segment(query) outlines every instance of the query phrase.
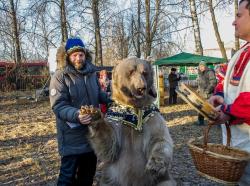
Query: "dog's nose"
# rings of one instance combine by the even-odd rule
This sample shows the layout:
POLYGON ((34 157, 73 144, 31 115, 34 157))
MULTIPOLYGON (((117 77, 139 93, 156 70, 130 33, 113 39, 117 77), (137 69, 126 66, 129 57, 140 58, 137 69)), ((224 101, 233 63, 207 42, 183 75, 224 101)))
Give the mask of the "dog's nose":
POLYGON ((145 93, 146 89, 146 87, 141 87, 137 89, 137 94, 139 95, 143 95, 145 93))
POLYGON ((146 87, 141 87, 143 88, 138 88, 138 90, 142 92, 146 90, 146 87))

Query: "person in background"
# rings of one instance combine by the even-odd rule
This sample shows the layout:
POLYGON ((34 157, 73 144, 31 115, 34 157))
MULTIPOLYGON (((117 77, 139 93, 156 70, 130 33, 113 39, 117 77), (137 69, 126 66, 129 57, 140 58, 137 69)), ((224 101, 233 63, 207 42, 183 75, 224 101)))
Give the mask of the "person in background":
MULTIPOLYGON (((198 92, 202 97, 206 99, 210 98, 213 94, 215 86, 216 86, 217 82, 214 70, 211 69, 207 67, 207 65, 205 61, 201 61, 199 64, 198 71, 198 92)), ((200 126, 200 125, 204 125, 204 117, 200 114, 198 114, 198 120, 196 124, 200 126)))
MULTIPOLYGON (((108 77, 108 74, 106 70, 101 70, 99 74, 99 81, 102 91, 106 92, 109 95, 107 96, 111 96, 111 82, 108 77)), ((107 111, 107 104, 100 104, 101 110, 103 114, 104 112, 104 115, 107 111)))
POLYGON ((227 67, 227 64, 220 64, 222 65, 218 65, 215 70, 216 80, 217 78, 217 83, 216 87, 218 90, 218 87, 222 87, 220 89, 224 88, 223 87, 224 80, 227 67))
POLYGON ((181 78, 180 76, 176 74, 176 68, 171 68, 171 71, 168 77, 169 83, 169 105, 174 104, 178 103, 177 102, 177 95, 176 90, 175 92, 177 85, 178 87, 178 82, 181 78))
POLYGON ((50 101, 52 109, 56 116, 57 136, 58 145, 61 162, 60 171, 57 185, 62 186, 67 185, 92 186, 94 176, 96 169, 97 159, 87 139, 88 129, 87 125, 91 123, 91 116, 88 114, 81 115, 79 112, 81 106, 92 105, 98 108, 100 103, 108 103, 109 101, 106 93, 102 92, 95 71, 95 67, 92 63, 89 53, 81 39, 77 37, 73 37, 68 39, 65 46, 64 55, 57 55, 60 56, 66 56, 66 59, 63 58, 59 63, 66 64, 64 68, 56 71, 51 80, 50 85, 50 101))
MULTIPOLYGON (((216 107, 220 114, 216 121, 212 124, 220 124, 229 123, 231 131, 231 138, 230 145, 239 149, 244 150, 250 153, 250 85, 250 19, 250 0, 242 0, 239 2, 239 6, 233 26, 235 27, 235 36, 247 42, 236 53, 228 63, 225 73, 225 76, 215 89, 215 94, 208 100, 212 105, 216 107)), ((241 186, 250 186, 250 162, 249 162, 238 184, 241 186)), ((223 144, 226 144, 226 132, 225 125, 222 125, 223 144)))

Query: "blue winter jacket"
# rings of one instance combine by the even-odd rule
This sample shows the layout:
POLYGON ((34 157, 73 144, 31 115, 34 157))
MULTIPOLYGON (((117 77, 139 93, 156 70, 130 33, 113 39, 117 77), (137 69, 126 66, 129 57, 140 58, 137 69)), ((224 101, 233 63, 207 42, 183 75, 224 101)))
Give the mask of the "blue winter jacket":
POLYGON ((95 67, 90 61, 86 61, 86 63, 83 70, 75 70, 71 65, 67 65, 63 70, 57 70, 53 76, 50 83, 50 100, 52 109, 56 116, 57 134, 59 153, 62 156, 73 155, 85 153, 92 151, 92 149, 86 137, 88 130, 87 125, 83 125, 78 122, 78 114, 79 108, 83 105, 92 105, 95 107, 99 107, 99 103, 106 103, 110 102, 110 101, 105 93, 101 91, 100 87, 95 71, 95 67))

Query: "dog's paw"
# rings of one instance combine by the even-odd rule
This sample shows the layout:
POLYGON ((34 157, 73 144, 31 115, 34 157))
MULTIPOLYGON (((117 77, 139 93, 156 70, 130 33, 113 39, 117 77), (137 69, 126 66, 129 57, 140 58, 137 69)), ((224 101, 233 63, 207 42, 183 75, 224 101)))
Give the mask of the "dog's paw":
POLYGON ((91 115, 91 121, 94 122, 101 120, 103 120, 103 115, 101 111, 99 110, 101 109, 96 109, 96 111, 92 114, 91 115))
POLYGON ((150 173, 155 176, 161 176, 165 174, 166 174, 166 173, 168 169, 168 165, 166 161, 167 160, 165 160, 161 157, 151 157, 153 158, 149 159, 146 165, 146 171, 150 173))

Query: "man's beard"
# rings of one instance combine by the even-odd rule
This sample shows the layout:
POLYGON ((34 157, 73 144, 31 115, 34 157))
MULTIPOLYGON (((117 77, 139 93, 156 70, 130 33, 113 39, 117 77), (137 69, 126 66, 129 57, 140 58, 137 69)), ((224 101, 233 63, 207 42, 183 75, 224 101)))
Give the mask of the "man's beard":
POLYGON ((71 61, 72 66, 73 65, 75 69, 80 70, 83 68, 83 62, 78 62, 72 63, 71 61))

